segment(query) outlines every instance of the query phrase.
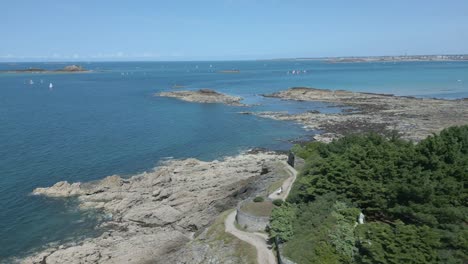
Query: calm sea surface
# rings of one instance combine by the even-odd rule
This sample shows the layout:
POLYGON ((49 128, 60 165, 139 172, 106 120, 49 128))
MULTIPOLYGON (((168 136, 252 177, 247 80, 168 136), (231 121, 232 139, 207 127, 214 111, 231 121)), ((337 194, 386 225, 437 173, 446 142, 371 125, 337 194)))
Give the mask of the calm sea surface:
MULTIPOLYGON (((300 112, 310 110, 325 112, 340 112, 339 108, 324 103, 290 102, 258 96, 295 86, 302 86, 454 99, 468 96, 468 62, 357 63, 345 64, 329 64, 317 61, 247 61, 242 62, 132 62, 80 63, 86 68, 96 72, 79 74, 0 74, 0 260, 37 250, 46 243, 67 241, 97 234, 94 225, 102 218, 91 212, 78 212, 74 200, 50 199, 29 195, 35 187, 51 185, 58 181, 91 181, 113 174, 130 175, 151 169, 164 159, 193 157, 208 160, 236 154, 254 147, 263 147, 273 149, 287 149, 292 145, 287 141, 313 134, 292 123, 275 121, 237 113, 243 111, 279 111, 300 112), (173 90, 172 85, 181 85, 186 89, 208 88, 243 97, 247 103, 260 105, 246 108, 212 104, 198 104, 152 96, 155 92, 173 90), (238 74, 220 74, 218 70, 240 69, 238 74), (286 74, 293 70, 301 70, 301 75, 286 74), (48 88, 50 81, 54 86, 52 91, 48 88)), ((20 63, 13 65, 2 63, 0 70, 34 68, 58 69, 72 63, 20 63)))

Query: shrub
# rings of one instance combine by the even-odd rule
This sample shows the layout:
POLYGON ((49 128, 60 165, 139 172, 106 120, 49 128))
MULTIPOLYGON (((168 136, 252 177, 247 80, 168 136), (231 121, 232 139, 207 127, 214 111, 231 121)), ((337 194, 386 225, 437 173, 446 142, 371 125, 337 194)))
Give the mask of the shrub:
POLYGON ((264 198, 260 196, 258 196, 254 198, 253 201, 256 202, 263 202, 264 200, 264 198))
POLYGON ((270 221, 270 228, 269 230, 271 238, 278 237, 282 243, 283 242, 287 241, 292 238, 293 234, 293 221, 296 216, 296 207, 285 204, 285 206, 279 207, 273 209, 270 221))
POLYGON ((284 201, 280 199, 274 199, 272 203, 276 206, 281 206, 282 205, 284 201))

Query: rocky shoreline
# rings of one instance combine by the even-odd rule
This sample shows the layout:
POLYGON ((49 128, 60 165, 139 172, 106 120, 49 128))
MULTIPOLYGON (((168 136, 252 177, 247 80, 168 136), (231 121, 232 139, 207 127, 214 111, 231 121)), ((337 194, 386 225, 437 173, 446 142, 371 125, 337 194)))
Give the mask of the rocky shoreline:
MULTIPOLYGON (((278 163, 287 159, 286 155, 272 152, 260 152, 253 154, 243 154, 233 157, 228 157, 221 161, 206 162, 193 159, 168 161, 153 171, 139 174, 127 179, 114 175, 95 182, 85 183, 77 183, 59 182, 51 187, 34 189, 33 194, 51 197, 77 197, 81 209, 99 209, 109 216, 110 220, 103 223, 99 228, 105 228, 106 232, 95 238, 90 238, 76 244, 54 246, 21 260, 22 263, 169 263, 165 260, 173 260, 176 252, 194 251, 189 243, 198 235, 203 233, 204 229, 212 223, 219 213, 236 206, 239 201, 265 191, 269 183, 278 179, 278 163)), ((191 252, 191 256, 207 254, 210 250, 209 246, 199 247, 203 252, 191 252)), ((181 263, 185 263, 184 256, 177 256, 181 263)))
POLYGON ((223 94, 210 89, 199 89, 201 90, 189 91, 180 91, 166 92, 162 92, 155 94, 156 96, 177 98, 178 99, 189 102, 204 103, 220 103, 233 106, 245 106, 240 102, 244 99, 240 97, 223 94))
MULTIPOLYGON (((49 188, 36 188, 32 194, 61 198, 76 197, 82 210, 101 210, 110 218, 98 227, 106 230, 100 236, 72 244, 53 246, 21 260, 22 263, 204 263, 209 259, 223 260, 222 263, 239 263, 234 254, 228 254, 230 259, 223 259, 231 247, 211 237, 206 230, 220 213, 236 206, 238 202, 265 191, 270 183, 277 181, 280 176, 278 163, 287 159, 287 155, 272 152, 258 151, 209 162, 192 159, 167 161, 152 171, 139 174, 129 178, 113 175, 96 182, 84 183, 59 182, 49 188)), ((287 100, 320 101, 350 108, 340 114, 326 114, 315 112, 307 112, 299 114, 290 114, 283 112, 242 112, 262 117, 301 123, 305 128, 323 130, 322 134, 315 136, 316 140, 326 142, 346 134, 372 131, 384 134, 396 129, 403 138, 417 141, 448 126, 468 124, 468 100, 458 100, 422 99, 382 94, 362 93, 306 88, 293 88, 266 96, 287 100)), ((178 98, 189 102, 239 104, 241 98, 221 94, 211 90, 167 92, 158 95, 178 98)))
POLYGON ((283 112, 268 112, 250 113, 261 117, 287 121, 293 121, 301 124, 307 129, 322 130, 322 134, 315 136, 316 140, 327 142, 344 135, 353 133, 374 132, 386 134, 396 131, 405 139, 417 141, 450 126, 468 124, 468 100, 464 99, 456 100, 447 100, 427 98, 417 98, 385 94, 363 93, 340 90, 332 90, 298 87, 264 96, 286 100, 309 101, 318 101, 331 103, 335 105, 344 106, 352 108, 338 114, 328 114, 312 112, 308 112, 297 114, 290 114, 283 112))

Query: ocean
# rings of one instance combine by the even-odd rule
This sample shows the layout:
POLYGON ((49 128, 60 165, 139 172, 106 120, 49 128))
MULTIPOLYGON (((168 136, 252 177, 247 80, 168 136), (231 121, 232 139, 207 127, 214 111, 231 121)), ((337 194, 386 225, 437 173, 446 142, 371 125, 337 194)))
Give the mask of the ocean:
MULTIPOLYGON (((61 243, 99 234, 94 227, 102 218, 99 214, 77 210, 74 199, 53 199, 29 195, 34 188, 48 186, 65 179, 70 182, 95 180, 114 174, 128 176, 151 169, 164 159, 193 157, 204 160, 218 159, 228 155, 235 155, 252 148, 259 147, 277 150, 286 150, 292 146, 291 140, 303 140, 318 131, 306 131, 298 124, 277 121, 238 113, 245 111, 286 111, 295 113, 312 110, 333 113, 342 111, 339 107, 327 103, 281 101, 273 98, 264 98, 260 95, 298 86, 452 99, 468 97, 468 62, 328 63, 321 61, 214 61, 210 62, 104 62, 78 63, 93 73, 60 74, 2 73, 0 80, 0 260, 23 255, 39 249, 48 243, 61 243), (154 93, 162 91, 194 89, 207 88, 243 97, 250 107, 238 107, 215 104, 200 104, 184 102, 171 98, 154 97, 154 93), (240 73, 219 73, 220 70, 234 70, 240 73), (49 83, 53 83, 53 90, 49 89, 49 83), (172 88, 176 85, 184 88, 172 88)), ((57 69, 74 63, 0 63, 0 70, 34 68, 57 69)))

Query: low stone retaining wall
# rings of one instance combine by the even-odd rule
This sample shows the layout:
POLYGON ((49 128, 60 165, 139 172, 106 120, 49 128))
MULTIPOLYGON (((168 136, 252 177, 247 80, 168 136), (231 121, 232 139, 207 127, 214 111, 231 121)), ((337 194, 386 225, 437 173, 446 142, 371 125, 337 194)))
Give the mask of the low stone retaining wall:
POLYGON ((266 228, 269 223, 269 217, 264 217, 254 216, 243 211, 239 209, 242 207, 243 203, 241 203, 237 208, 236 221, 241 227, 246 229, 246 230, 251 232, 260 231, 265 231, 266 228))

